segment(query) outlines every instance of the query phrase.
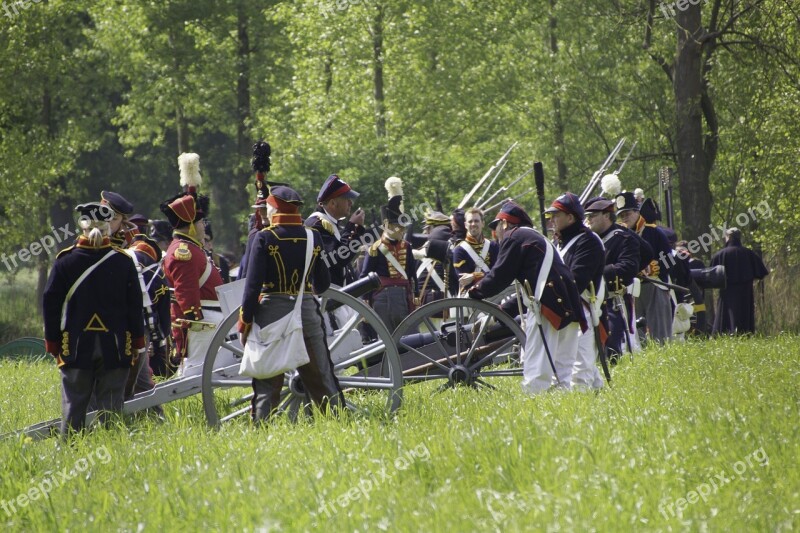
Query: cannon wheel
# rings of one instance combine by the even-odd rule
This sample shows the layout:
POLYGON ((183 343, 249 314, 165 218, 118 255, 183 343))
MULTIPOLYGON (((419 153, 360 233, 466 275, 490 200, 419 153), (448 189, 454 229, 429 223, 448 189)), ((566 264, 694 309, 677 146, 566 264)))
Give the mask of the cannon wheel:
POLYGON ((450 298, 429 303, 417 309, 399 324, 393 335, 401 354, 401 361, 405 379, 410 382, 437 379, 446 380, 440 390, 461 384, 476 387, 495 388, 485 380, 492 377, 522 375, 520 355, 525 342, 525 334, 515 320, 495 305, 487 302, 465 298, 450 298), (413 336, 418 332, 423 334, 437 332, 433 338, 428 338, 425 346, 411 347, 413 336), (444 311, 450 316, 444 321, 446 332, 434 325, 434 318, 440 316, 444 311), (455 331, 461 331, 462 335, 455 335, 455 331))
MULTIPOLYGON (((401 406, 403 380, 397 348, 388 329, 371 309, 360 300, 332 287, 322 295, 321 309, 330 301, 338 302, 354 310, 357 315, 328 341, 331 350, 361 323, 368 323, 377 334, 377 340, 350 354, 349 358, 334 365, 349 410, 358 413, 370 413, 376 410, 392 413, 401 406), (365 370, 367 359, 380 361, 382 371, 380 376, 369 376, 365 370)), ((239 311, 238 307, 222 321, 209 346, 203 366, 202 383, 202 398, 207 421, 210 426, 216 427, 237 416, 249 413, 252 396, 251 378, 238 376, 238 368, 243 352, 235 331, 239 311), (233 352, 236 363, 222 368, 214 368, 219 350, 228 350, 233 352)), ((304 391, 298 373, 294 371, 286 374, 278 413, 286 412, 293 421, 300 412, 310 412, 310 404, 304 391)))

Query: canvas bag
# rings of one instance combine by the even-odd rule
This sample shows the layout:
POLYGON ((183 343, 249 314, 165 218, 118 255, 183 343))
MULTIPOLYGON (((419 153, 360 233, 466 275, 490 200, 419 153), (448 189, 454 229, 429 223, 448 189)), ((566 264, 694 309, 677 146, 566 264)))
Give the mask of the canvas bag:
POLYGON ((261 328, 254 321, 252 330, 245 344, 243 355, 239 371, 240 375, 261 379, 266 379, 286 373, 310 362, 303 337, 301 311, 306 278, 311 260, 313 248, 313 235, 310 229, 306 228, 307 242, 304 271, 301 279, 301 284, 292 313, 268 325, 261 328))

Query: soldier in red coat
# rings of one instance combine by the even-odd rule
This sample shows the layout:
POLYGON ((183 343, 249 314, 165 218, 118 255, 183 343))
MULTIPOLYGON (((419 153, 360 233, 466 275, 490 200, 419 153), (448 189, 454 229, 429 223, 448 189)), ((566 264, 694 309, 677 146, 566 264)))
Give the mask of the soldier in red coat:
POLYGON ((178 195, 161 204, 160 208, 174 228, 173 237, 164 258, 164 271, 168 282, 173 288, 173 299, 171 307, 172 331, 174 342, 173 360, 182 362, 181 375, 186 375, 190 368, 199 369, 205 355, 206 344, 210 341, 209 328, 204 328, 202 323, 218 323, 223 319, 215 288, 223 284, 220 273, 204 250, 202 244, 205 233, 205 219, 209 205, 208 198, 197 194, 194 189, 199 183, 199 157, 195 154, 183 154, 179 159, 182 175, 190 173, 189 191, 178 195), (188 164, 190 171, 184 169, 188 164), (183 156, 192 156, 188 160, 183 156), (196 343, 192 347, 193 337, 196 343))

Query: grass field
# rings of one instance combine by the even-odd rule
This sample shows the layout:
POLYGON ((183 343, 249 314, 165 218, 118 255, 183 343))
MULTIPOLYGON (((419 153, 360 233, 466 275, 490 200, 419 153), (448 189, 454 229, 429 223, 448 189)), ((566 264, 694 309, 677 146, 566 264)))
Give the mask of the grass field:
MULTIPOLYGON (((269 428, 254 429, 243 419, 216 432, 206 429, 198 397, 168 404, 164 424, 144 416, 91 432, 67 447, 55 440, 32 442, 20 439, 1 441, 0 522, 4 531, 30 531, 246 531, 289 530, 372 531, 670 530, 789 531, 800 527, 800 349, 797 337, 787 335, 772 339, 720 340, 651 350, 616 369, 614 388, 601 394, 553 393, 531 399, 521 394, 518 378, 504 378, 497 391, 456 390, 432 396, 430 384, 407 386, 404 405, 395 417, 321 419, 293 424, 281 420, 269 428)), ((0 433, 59 415, 59 380, 53 364, 0 361, 0 433)))

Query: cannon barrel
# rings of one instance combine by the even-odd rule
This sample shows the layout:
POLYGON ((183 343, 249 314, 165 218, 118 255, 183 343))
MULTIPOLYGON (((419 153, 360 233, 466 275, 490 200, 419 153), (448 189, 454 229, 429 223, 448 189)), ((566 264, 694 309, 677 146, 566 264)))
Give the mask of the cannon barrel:
MULTIPOLYGON (((355 298, 359 298, 372 291, 380 287, 381 283, 380 278, 375 272, 371 272, 368 276, 344 287, 339 290, 355 298)), ((327 312, 333 311, 343 304, 332 300, 328 300, 324 310, 327 312)))
POLYGON ((725 268, 722 264, 716 266, 700 269, 691 269, 690 272, 692 279, 696 282, 698 286, 704 289, 712 289, 717 288, 721 289, 726 287, 726 281, 725 268))

